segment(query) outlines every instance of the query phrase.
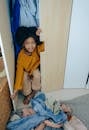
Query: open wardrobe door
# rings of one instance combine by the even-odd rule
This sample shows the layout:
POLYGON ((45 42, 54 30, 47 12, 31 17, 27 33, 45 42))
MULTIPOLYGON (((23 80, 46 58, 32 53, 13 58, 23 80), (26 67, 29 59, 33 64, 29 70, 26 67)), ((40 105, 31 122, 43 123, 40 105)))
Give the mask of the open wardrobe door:
POLYGON ((69 30, 70 20, 72 4, 72 0, 39 0, 40 16, 40 27, 42 28, 43 36, 42 36, 45 42, 45 50, 41 55, 41 71, 42 77, 41 75, 42 86, 43 90, 47 92, 57 91, 61 89, 59 88, 63 88, 64 76, 66 60, 67 48, 68 45, 67 45, 69 30))
MULTIPOLYGON (((8 8, 6 0, 1 0, 0 3, 0 44, 3 58, 6 72, 7 77, 10 91, 11 95, 13 91, 14 77, 14 69, 15 65, 14 60, 15 62, 14 55, 14 48, 13 46, 11 33, 10 29, 9 14, 8 8)), ((15 104, 13 100, 13 105, 15 110, 15 104)))

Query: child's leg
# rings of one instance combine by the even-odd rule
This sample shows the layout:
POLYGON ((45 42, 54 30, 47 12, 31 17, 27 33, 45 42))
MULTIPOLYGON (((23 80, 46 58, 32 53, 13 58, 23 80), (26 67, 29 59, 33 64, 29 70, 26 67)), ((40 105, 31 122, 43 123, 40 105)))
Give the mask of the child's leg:
POLYGON ((28 101, 28 97, 32 92, 31 85, 31 81, 29 77, 27 72, 24 72, 23 85, 23 90, 22 90, 24 95, 26 96, 23 102, 25 103, 23 104, 28 104, 30 100, 30 97, 32 96, 30 96, 28 101))
POLYGON ((37 69, 33 71, 33 76, 32 85, 32 89, 36 91, 39 91, 41 88, 41 75, 39 69, 37 69))
POLYGON ((28 104, 30 99, 34 97, 37 92, 41 89, 41 81, 39 80, 41 80, 40 76, 41 78, 39 69, 35 69, 37 70, 34 70, 33 75, 32 82, 31 86, 32 84, 31 89, 32 87, 32 91, 27 97, 27 101, 26 99, 24 103, 27 104, 28 104))
POLYGON ((42 122, 40 125, 35 128, 35 130, 44 130, 45 126, 44 122, 43 124, 42 122))
POLYGON ((24 104, 29 104, 30 99, 34 97, 37 92, 38 91, 32 90, 32 91, 29 95, 28 94, 24 100, 24 104))
POLYGON ((27 96, 28 95, 32 92, 31 87, 31 81, 29 77, 27 72, 24 71, 23 84, 22 88, 24 89, 22 90, 24 95, 27 96))
POLYGON ((24 86, 23 86, 24 91, 23 92, 24 92, 24 95, 27 95, 26 99, 24 100, 24 104, 28 104, 31 98, 33 98, 37 92, 38 91, 41 89, 41 83, 40 80, 42 79, 40 78, 41 76, 40 76, 40 72, 39 69, 34 70, 34 72, 33 72, 33 79, 30 79, 27 73, 25 72, 25 75, 24 75, 24 86), (28 95, 27 94, 28 94, 28 95))

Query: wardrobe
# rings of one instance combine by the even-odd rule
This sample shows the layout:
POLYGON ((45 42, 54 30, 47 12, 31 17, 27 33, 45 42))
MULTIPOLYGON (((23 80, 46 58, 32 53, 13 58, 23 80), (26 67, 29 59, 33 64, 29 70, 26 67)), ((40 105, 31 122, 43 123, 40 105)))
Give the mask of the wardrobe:
MULTIPOLYGON (((39 0, 39 10, 40 28, 42 29, 42 33, 40 38, 45 41, 45 51, 41 53, 41 77, 42 91, 46 92, 50 92, 59 90, 59 89, 63 88, 64 77, 66 61, 67 49, 68 44, 67 44, 69 32, 69 28, 71 15, 72 4, 72 0, 49 0, 39 0)), ((10 26, 10 21, 8 8, 8 4, 6 0, 1 0, 0 3, 0 40, 1 48, 5 65, 6 72, 8 80, 10 91, 10 93, 13 93, 14 80, 15 76, 15 60, 14 49, 11 31, 10 26)), ((13 103, 15 106, 14 102, 13 100, 13 103)))

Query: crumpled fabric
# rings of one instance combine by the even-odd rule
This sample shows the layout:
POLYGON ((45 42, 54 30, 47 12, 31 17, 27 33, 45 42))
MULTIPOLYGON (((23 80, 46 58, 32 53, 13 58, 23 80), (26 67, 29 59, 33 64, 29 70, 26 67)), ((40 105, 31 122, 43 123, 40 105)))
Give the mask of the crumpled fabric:
POLYGON ((7 126, 8 130, 31 130, 31 129, 36 127, 38 125, 45 120, 50 119, 54 122, 60 124, 60 123, 64 123, 67 119, 67 118, 66 114, 62 111, 61 110, 58 114, 54 114, 51 109, 48 108, 45 103, 46 98, 44 93, 40 93, 37 95, 32 99, 31 100, 31 105, 34 110, 36 113, 32 115, 25 117, 22 118, 18 120, 12 121, 14 122, 9 122, 7 126))
POLYGON ((48 118, 53 120, 54 122, 60 124, 58 123, 63 123, 67 120, 67 116, 66 115, 62 110, 60 111, 58 112, 60 113, 54 114, 51 109, 46 106, 45 102, 46 98, 44 93, 39 93, 39 95, 35 97, 32 99, 31 98, 31 103, 32 107, 36 113, 37 113, 41 116, 44 116, 48 118))
POLYGON ((54 114, 58 114, 60 111, 61 110, 60 105, 60 101, 56 100, 54 97, 50 96, 49 98, 48 96, 45 102, 45 103, 47 106, 47 107, 51 109, 54 114))
POLYGON ((31 130, 31 129, 36 127, 37 126, 46 119, 44 116, 40 116, 37 114, 33 114, 35 115, 32 115, 22 118, 18 120, 12 121, 14 122, 9 122, 7 126, 7 129, 10 130, 31 130))

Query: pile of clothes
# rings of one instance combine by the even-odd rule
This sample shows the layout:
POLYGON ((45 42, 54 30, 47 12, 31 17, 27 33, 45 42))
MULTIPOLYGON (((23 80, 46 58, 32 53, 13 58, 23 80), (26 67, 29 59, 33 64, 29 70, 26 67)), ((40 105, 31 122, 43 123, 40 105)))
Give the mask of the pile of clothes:
MULTIPOLYGON (((31 104, 31 108, 36 112, 32 114, 24 117, 22 116, 23 115, 17 116, 17 120, 11 121, 7 124, 7 126, 8 130, 32 130, 30 129, 34 128, 44 121, 47 120, 49 120, 53 122, 58 124, 62 124, 66 122, 67 120, 67 116, 64 112, 63 110, 59 109, 59 107, 57 107, 59 110, 60 111, 56 110, 55 113, 47 106, 45 102, 46 100, 45 94, 41 92, 39 92, 33 99, 32 98, 30 102, 31 104)), ((56 101, 54 104, 55 105, 57 105, 56 101)))

